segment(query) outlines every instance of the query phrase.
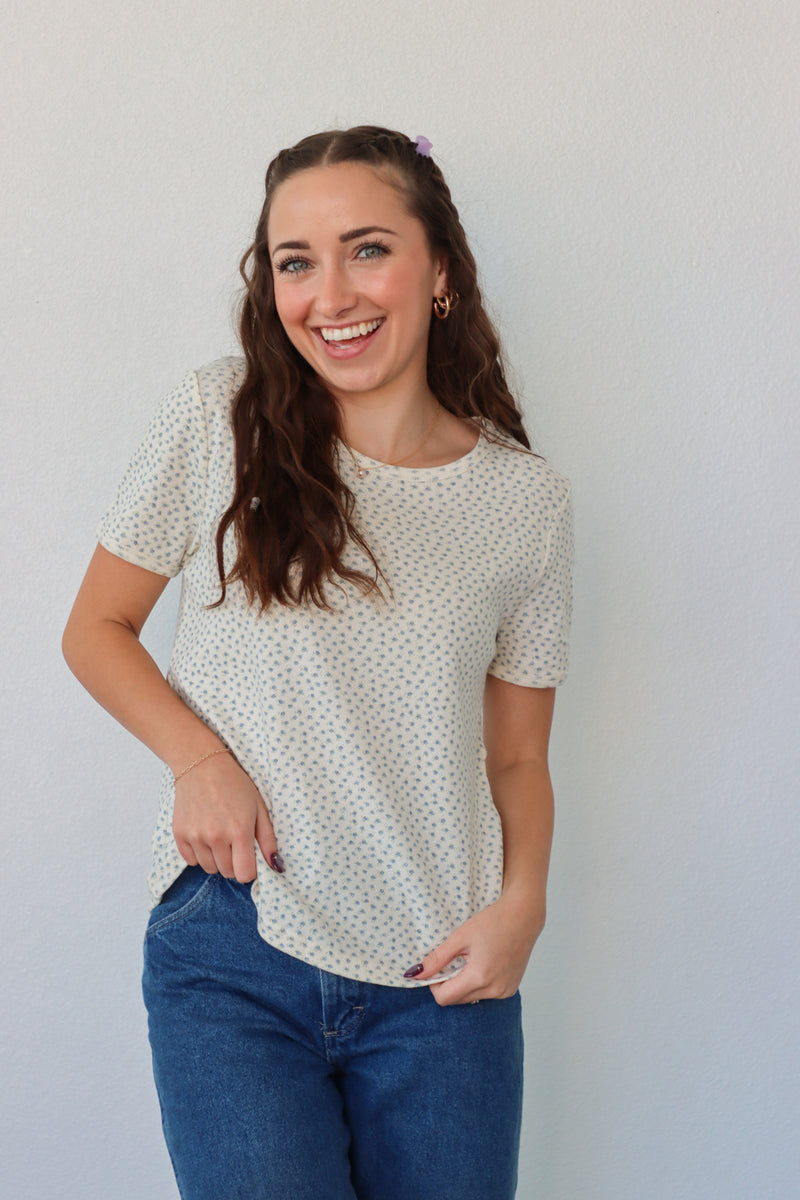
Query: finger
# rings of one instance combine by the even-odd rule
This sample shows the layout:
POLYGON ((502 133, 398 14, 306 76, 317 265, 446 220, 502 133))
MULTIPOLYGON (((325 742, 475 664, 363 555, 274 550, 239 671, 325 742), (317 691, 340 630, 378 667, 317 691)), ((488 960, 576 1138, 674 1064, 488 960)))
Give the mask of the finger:
POLYGON ((466 952, 462 939, 454 933, 439 947, 424 958, 421 963, 415 965, 405 972, 405 977, 423 981, 444 971, 453 960, 466 952))
POLYGON ((173 834, 176 845, 181 855, 189 866, 199 865, 207 874, 217 873, 217 867, 212 850, 200 836, 188 830, 178 832, 177 822, 173 820, 173 834))
POLYGON ((232 844, 232 872, 237 881, 241 883, 249 883, 256 878, 256 860, 254 842, 250 839, 245 841, 239 840, 232 844))
POLYGON ((216 867, 216 871, 227 878, 233 878, 235 873, 234 871, 232 847, 230 843, 224 839, 220 839, 210 843, 210 848, 216 867))
POLYGON ((480 991, 475 985, 467 980, 467 986, 463 986, 463 973, 452 980, 430 985, 430 990, 437 1003, 443 1007, 468 1003, 476 1003, 481 998, 480 991))
POLYGON ((218 866, 213 853, 210 847, 204 844, 199 843, 194 846, 194 852, 197 863, 208 874, 214 874, 219 873, 218 866))
POLYGON ((193 850, 191 844, 183 839, 179 839, 176 835, 175 839, 176 845, 181 856, 189 867, 199 865, 198 859, 193 850))
POLYGON ((259 797, 256 820, 255 839, 269 867, 278 874, 282 874, 284 870, 284 862, 279 852, 273 828, 263 799, 259 797))

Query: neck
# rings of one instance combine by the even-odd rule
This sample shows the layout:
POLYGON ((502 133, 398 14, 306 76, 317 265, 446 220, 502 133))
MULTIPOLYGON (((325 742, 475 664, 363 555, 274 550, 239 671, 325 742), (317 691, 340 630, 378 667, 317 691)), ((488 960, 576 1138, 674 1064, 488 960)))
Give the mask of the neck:
POLYGON ((426 388, 424 393, 395 399, 358 397, 349 399, 345 397, 338 397, 342 416, 342 437, 355 453, 382 462, 390 463, 410 454, 424 441, 440 411, 436 397, 426 388))

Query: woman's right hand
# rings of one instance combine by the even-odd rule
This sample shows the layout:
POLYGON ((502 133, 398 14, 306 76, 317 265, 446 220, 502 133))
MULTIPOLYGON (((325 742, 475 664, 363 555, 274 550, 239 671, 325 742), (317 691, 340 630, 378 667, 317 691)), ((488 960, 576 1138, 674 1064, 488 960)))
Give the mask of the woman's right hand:
POLYGON ((230 754, 217 754, 200 763, 176 782, 173 832, 178 849, 189 866, 199 865, 208 875, 218 873, 242 883, 251 882, 257 874, 256 844, 273 872, 283 873, 283 865, 265 802, 251 779, 230 754))
MULTIPOLYGON (((141 629, 167 584, 169 578, 130 563, 98 545, 77 597, 64 634, 64 654, 73 672, 99 703, 177 773, 195 756, 223 748, 219 740, 172 688, 139 640, 141 629)), ((244 883, 256 878, 256 844, 273 871, 284 871, 266 806, 254 783, 230 754, 215 754, 196 765, 177 781, 173 830, 177 846, 188 865, 200 865, 208 874, 219 873, 244 883)))

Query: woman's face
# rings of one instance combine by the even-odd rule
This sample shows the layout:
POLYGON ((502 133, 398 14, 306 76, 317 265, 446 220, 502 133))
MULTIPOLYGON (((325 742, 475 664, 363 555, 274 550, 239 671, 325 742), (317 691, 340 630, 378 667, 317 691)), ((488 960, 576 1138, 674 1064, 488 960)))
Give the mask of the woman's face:
POLYGON ((279 186, 272 200, 268 224, 268 238, 278 316, 291 342, 339 401, 372 396, 409 395, 409 389, 426 390, 427 345, 433 297, 446 289, 444 264, 433 259, 422 223, 405 210, 400 192, 363 164, 347 163, 302 170, 279 186))

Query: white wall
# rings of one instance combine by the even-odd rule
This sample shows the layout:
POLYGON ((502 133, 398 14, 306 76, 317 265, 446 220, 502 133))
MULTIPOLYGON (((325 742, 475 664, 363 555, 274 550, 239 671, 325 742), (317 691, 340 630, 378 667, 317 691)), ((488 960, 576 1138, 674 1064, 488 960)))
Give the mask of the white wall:
MULTIPOLYGON (((542 448, 574 480, 579 531, 573 673, 560 698, 553 757, 559 812, 549 923, 526 977, 528 1076, 520 1200, 782 1200, 799 1192, 798 1126, 798 484, 800 11, 795 1, 507 0, 503 3, 248 3, 15 0, 5 8, 3 244, 9 268, 2 290, 5 566, 3 574, 4 708, 3 1009, 3 1193, 19 1200, 122 1200, 175 1197, 151 1080, 137 976, 158 765, 85 697, 60 660, 59 634, 93 544, 94 525, 156 400, 184 371, 234 347, 229 317, 238 263, 260 206, 263 171, 274 150, 317 128, 372 121, 427 135, 453 187, 542 448)), ((164 661, 175 596, 153 618, 148 637, 164 661)))

